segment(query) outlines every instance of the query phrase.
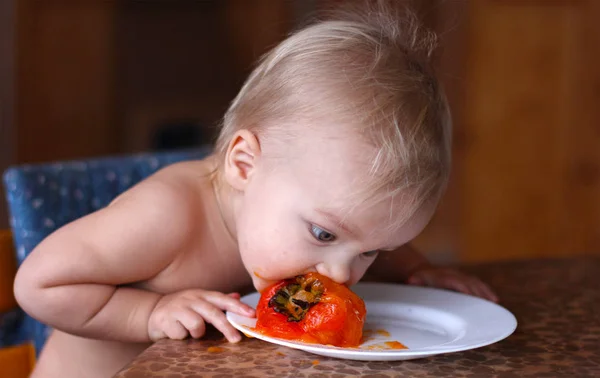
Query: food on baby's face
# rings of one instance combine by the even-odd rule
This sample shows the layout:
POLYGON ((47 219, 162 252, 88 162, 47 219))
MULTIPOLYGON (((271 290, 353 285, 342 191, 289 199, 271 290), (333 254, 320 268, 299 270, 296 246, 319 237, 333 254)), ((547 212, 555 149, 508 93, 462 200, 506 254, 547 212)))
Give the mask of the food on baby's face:
POLYGON ((361 341, 363 328, 366 315, 366 309, 363 300, 344 285, 339 284, 325 276, 313 272, 276 283, 263 291, 257 307, 257 317, 256 330, 268 336, 310 343, 314 343, 344 347, 357 347, 361 341))

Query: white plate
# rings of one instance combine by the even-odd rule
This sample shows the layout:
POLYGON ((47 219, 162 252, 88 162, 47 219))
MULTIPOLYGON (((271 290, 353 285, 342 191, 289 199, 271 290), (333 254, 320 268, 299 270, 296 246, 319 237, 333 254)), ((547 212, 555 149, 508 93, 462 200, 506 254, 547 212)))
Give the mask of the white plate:
MULTIPOLYGON (((481 347, 500 341, 513 333, 517 325, 516 318, 508 310, 494 303, 478 298, 445 290, 413 286, 375 283, 359 283, 351 289, 366 301, 367 313, 365 331, 372 334, 372 338, 364 343, 358 348, 343 348, 297 342, 265 336, 253 330, 256 320, 228 312, 226 317, 234 327, 247 335, 269 342, 325 356, 346 359, 370 361, 386 361, 415 359, 438 354, 462 351, 481 347), (409 349, 372 349, 384 346, 385 341, 397 341, 405 345, 409 349)), ((260 297, 259 293, 253 293, 243 297, 242 301, 255 308, 260 297)))

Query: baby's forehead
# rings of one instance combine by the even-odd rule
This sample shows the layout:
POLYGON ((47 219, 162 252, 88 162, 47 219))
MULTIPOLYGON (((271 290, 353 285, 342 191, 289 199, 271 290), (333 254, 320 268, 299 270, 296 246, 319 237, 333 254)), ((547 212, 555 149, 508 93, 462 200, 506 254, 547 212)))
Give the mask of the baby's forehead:
POLYGON ((312 138, 305 136, 303 141, 289 148, 287 152, 293 161, 293 167, 309 185, 316 186, 315 190, 328 191, 335 191, 336 196, 341 197, 352 192, 371 179, 370 174, 373 158, 376 153, 375 149, 367 144, 347 135, 330 138, 318 137, 312 138))
POLYGON ((301 159, 307 161, 315 159, 331 162, 337 161, 348 164, 366 165, 371 162, 378 149, 361 131, 365 128, 357 122, 339 117, 332 116, 328 117, 311 117, 295 118, 287 122, 268 126, 264 132, 265 140, 264 149, 267 154, 272 150, 281 155, 285 155, 291 159, 301 159))
POLYGON ((371 172, 374 159, 377 154, 377 149, 366 141, 361 135, 350 128, 345 132, 340 132, 344 128, 337 125, 305 125, 304 131, 288 137, 283 136, 276 141, 271 140, 272 146, 265 146, 266 154, 275 156, 274 162, 276 166, 289 172, 298 183, 307 190, 323 198, 330 198, 352 203, 357 199, 352 197, 373 179, 371 172))

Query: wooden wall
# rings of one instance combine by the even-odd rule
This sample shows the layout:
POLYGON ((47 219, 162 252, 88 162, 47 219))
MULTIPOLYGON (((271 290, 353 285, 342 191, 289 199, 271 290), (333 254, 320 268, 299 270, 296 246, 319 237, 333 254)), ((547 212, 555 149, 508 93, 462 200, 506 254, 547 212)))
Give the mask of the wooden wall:
MULTIPOLYGON (((0 1, 0 172, 2 172, 15 161, 14 152, 14 83, 15 61, 15 8, 12 1, 0 1)), ((8 228, 7 209, 6 202, 3 200, 4 196, 4 192, 0 184, 0 229, 8 228)))
POLYGON ((288 2, 220 0, 203 1, 175 0, 157 2, 88 0, 84 1, 52 0, 23 0, 18 2, 17 58, 18 65, 16 113, 18 138, 17 158, 21 162, 34 162, 95 156, 125 152, 149 150, 154 132, 162 124, 191 120, 210 127, 216 122, 236 92, 255 58, 284 35, 289 27, 288 2))
POLYGON ((18 19, 17 60, 18 64, 16 109, 17 157, 19 162, 35 162, 97 155, 116 152, 118 135, 115 123, 114 94, 114 42, 115 2, 95 1, 45 1, 25 0, 18 2, 18 19))
MULTIPOLYGON (((424 0, 415 2, 427 23, 440 33, 442 45, 438 62, 440 76, 447 89, 455 120, 454 164, 451 185, 434 220, 416 243, 436 259, 474 261, 600 253, 600 111, 597 105, 600 95, 599 22, 600 2, 593 0, 512 1, 508 0, 424 0)), ((299 1, 252 0, 202 1, 173 0, 166 2, 112 1, 22 0, 17 2, 16 48, 12 51, 17 60, 16 95, 0 104, 2 122, 12 119, 10 101, 15 101, 15 160, 21 162, 45 161, 148 149, 152 134, 161 123, 187 119, 209 126, 218 119, 258 55, 282 38, 299 15, 292 14, 299 1)), ((6 58, 0 60, 0 77, 5 78, 11 67, 6 58)), ((10 91, 4 80, 0 80, 1 93, 10 91)), ((327 0, 311 0, 311 4, 326 5, 327 0)), ((1 49, 11 45, 0 37, 1 49)), ((9 152, 1 150, 0 158, 9 152)))
POLYGON ((467 58, 464 72, 466 93, 462 111, 464 134, 461 187, 462 216, 461 257, 468 260, 480 260, 567 255, 600 252, 600 110, 597 105, 600 98, 600 28, 598 22, 600 3, 596 1, 513 1, 479 0, 468 3, 469 23, 467 38, 467 58))
POLYGON ((283 37, 288 30, 291 16, 289 4, 281 1, 258 0, 246 1, 233 0, 229 1, 121 2, 117 11, 118 17, 116 51, 117 86, 119 123, 122 128, 121 148, 126 151, 148 150, 148 142, 162 123, 193 122, 201 124, 207 139, 214 137, 217 124, 242 83, 257 57, 283 37))

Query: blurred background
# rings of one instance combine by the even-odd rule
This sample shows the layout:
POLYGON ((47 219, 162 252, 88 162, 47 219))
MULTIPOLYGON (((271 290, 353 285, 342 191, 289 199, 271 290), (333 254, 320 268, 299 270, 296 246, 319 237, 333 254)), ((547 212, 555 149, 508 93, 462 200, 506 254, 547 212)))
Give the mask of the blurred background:
MULTIPOLYGON (((451 185, 434 220, 415 243, 435 260, 446 262, 471 262, 600 253, 600 3, 595 0, 414 0, 414 4, 426 24, 438 32, 442 42, 435 61, 452 105, 455 126, 454 169, 451 185)), ((256 58, 321 9, 344 0, 166 0, 144 1, 71 0, 0 0, 0 171, 11 165, 200 146, 213 140, 220 117, 250 71, 256 58)), ((0 228, 8 228, 4 199, 0 203, 0 228)))

